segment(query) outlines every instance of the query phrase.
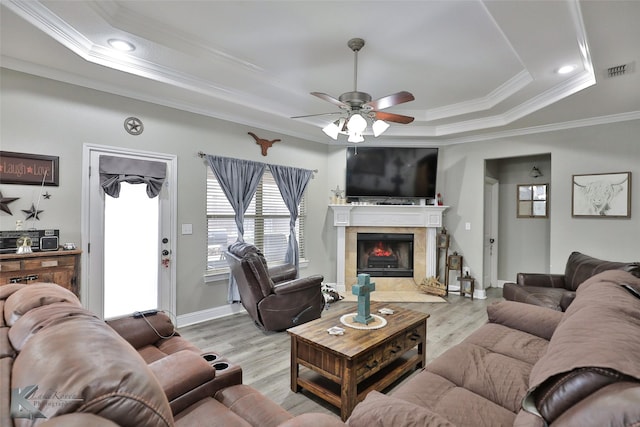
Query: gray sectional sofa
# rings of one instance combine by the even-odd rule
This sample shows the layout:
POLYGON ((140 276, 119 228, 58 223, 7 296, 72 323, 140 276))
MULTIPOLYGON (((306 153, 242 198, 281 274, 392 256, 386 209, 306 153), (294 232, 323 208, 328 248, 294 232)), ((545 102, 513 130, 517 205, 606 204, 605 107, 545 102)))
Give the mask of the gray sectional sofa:
POLYGON ((489 321, 462 342, 448 350, 388 395, 373 391, 356 407, 347 422, 350 427, 432 426, 451 427, 543 426, 564 427, 640 426, 640 279, 623 270, 611 270, 593 276, 578 288, 574 302, 563 312, 540 306, 510 301, 500 301, 488 307, 489 321))

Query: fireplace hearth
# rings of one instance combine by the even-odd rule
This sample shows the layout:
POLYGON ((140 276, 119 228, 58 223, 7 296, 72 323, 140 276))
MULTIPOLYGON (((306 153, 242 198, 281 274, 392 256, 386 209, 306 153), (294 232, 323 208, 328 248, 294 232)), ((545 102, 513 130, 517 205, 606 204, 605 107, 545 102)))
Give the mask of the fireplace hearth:
POLYGON ((357 233, 357 274, 366 273, 373 277, 413 277, 414 272, 413 257, 414 235, 406 233, 357 233))

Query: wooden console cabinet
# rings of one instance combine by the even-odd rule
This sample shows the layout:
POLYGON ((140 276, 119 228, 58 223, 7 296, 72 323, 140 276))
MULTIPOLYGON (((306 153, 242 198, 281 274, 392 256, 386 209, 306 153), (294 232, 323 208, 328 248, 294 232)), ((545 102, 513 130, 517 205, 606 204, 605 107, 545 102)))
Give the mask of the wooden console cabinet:
POLYGON ((79 297, 80 250, 60 250, 48 252, 34 252, 30 254, 0 254, 0 286, 12 283, 21 283, 50 282, 55 283, 71 291, 79 297))

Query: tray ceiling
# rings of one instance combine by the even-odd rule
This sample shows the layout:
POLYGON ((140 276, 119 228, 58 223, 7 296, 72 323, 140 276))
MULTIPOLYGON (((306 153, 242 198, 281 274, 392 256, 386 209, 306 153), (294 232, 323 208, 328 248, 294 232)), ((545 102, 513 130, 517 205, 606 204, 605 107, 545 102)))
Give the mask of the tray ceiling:
POLYGON ((640 82, 635 68, 638 58, 640 2, 630 1, 366 1, 24 1, 2 0, 1 66, 326 144, 345 144, 328 139, 319 129, 336 118, 330 115, 293 120, 291 116, 337 111, 335 107, 308 94, 314 90, 336 96, 353 89, 353 54, 345 44, 351 37, 365 38, 366 44, 358 56, 358 88, 377 98, 403 90, 411 91, 417 100, 386 110, 416 117, 412 125, 393 125, 381 138, 366 137, 366 143, 393 145, 441 145, 544 130, 640 118, 640 82), (115 37, 135 44, 134 52, 117 52, 107 42, 115 37), (609 79, 606 68, 626 63, 627 74, 609 79), (575 65, 575 71, 563 75, 556 72, 561 65, 575 65))

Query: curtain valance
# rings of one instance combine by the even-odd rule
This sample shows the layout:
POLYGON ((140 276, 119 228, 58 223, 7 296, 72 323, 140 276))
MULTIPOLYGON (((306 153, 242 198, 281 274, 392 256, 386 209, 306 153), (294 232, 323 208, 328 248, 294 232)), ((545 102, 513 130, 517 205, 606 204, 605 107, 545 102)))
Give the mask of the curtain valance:
POLYGON ((142 160, 123 157, 109 156, 104 155, 99 157, 99 163, 100 185, 104 189, 105 193, 115 198, 119 198, 120 186, 120 182, 127 182, 133 184, 146 183, 147 187, 146 191, 149 198, 156 197, 159 193, 166 177, 166 164, 161 162, 142 160))

